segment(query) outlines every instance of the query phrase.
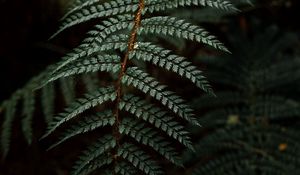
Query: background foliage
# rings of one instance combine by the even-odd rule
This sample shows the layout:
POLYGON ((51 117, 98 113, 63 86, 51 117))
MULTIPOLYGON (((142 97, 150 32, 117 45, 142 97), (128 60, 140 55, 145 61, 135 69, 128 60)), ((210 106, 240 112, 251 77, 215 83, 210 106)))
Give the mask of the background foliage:
MULTIPOLYGON (((163 37, 159 41, 178 53, 188 57, 204 71, 216 91, 217 99, 207 96, 187 82, 176 78, 171 74, 166 74, 165 78, 161 77, 161 81, 167 82, 196 108, 202 128, 198 129, 190 127, 193 134, 193 140, 196 144, 196 154, 187 151, 183 153, 186 169, 168 169, 169 164, 162 162, 170 172, 169 174, 233 174, 299 174, 300 155, 299 146, 299 76, 299 24, 294 20, 297 13, 298 1, 266 1, 258 0, 253 2, 256 6, 240 5, 243 12, 236 14, 225 14, 208 9, 192 9, 176 11, 175 15, 187 17, 211 30, 231 49, 232 55, 222 54, 211 49, 183 41, 168 42, 163 37)), ((48 65, 55 62, 71 48, 78 45, 83 36, 76 35, 80 32, 85 32, 88 27, 84 25, 64 33, 51 42, 47 41, 48 37, 57 29, 59 18, 66 8, 67 2, 54 0, 42 1, 2 0, 0 6, 2 22, 0 33, 1 38, 0 45, 1 71, 1 101, 8 99, 15 90, 23 87, 30 78, 36 75, 48 65)), ((33 125, 34 135, 33 140, 25 139, 31 137, 22 134, 22 123, 27 122, 17 115, 12 130, 12 147, 5 160, 0 166, 0 175, 23 174, 68 174, 73 162, 80 151, 88 143, 89 139, 84 137, 66 143, 61 147, 45 153, 49 141, 37 141, 45 131, 47 120, 52 120, 49 117, 34 117, 33 125), (27 146, 27 142, 33 142, 32 146, 27 146)), ((58 92, 54 97, 58 104, 55 109, 46 109, 47 101, 41 101, 35 112, 35 116, 41 116, 60 111, 77 95, 70 87, 75 83, 77 92, 87 91, 94 88, 91 86, 84 87, 82 82, 93 79, 93 77, 83 77, 77 80, 68 79, 67 83, 56 83, 53 93, 58 92), (61 87, 68 90, 64 92, 59 92, 61 87)), ((155 75, 160 71, 149 68, 155 75)), ((1 116, 0 123, 5 122, 1 116)), ((20 114, 25 112, 20 108, 20 114)))

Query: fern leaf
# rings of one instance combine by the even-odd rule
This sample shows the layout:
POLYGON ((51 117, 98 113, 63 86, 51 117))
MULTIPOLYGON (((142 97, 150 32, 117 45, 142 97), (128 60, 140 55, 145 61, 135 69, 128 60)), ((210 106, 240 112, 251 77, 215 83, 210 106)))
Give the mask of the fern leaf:
POLYGON ((55 37, 57 35, 63 31, 73 26, 78 24, 83 23, 92 19, 104 17, 115 16, 121 14, 127 13, 134 12, 137 10, 138 6, 138 0, 115 0, 108 2, 103 3, 96 6, 95 4, 100 2, 99 1, 99 0, 91 0, 93 1, 88 1, 79 6, 78 6, 72 10, 63 17, 63 22, 60 28, 51 38, 55 37))
POLYGON ((195 41, 209 45, 217 49, 219 49, 230 53, 226 47, 218 40, 217 40, 215 36, 212 35, 204 29, 196 25, 194 25, 184 20, 177 19, 176 17, 172 17, 166 16, 167 17, 159 16, 158 17, 154 17, 142 20, 142 23, 140 28, 139 33, 150 34, 148 33, 153 33, 162 35, 166 35, 174 37, 182 38, 190 40, 195 41))
POLYGON ((116 146, 116 142, 112 135, 106 135, 102 137, 101 137, 98 141, 91 145, 87 150, 83 152, 83 155, 81 155, 78 161, 74 164, 72 175, 78 175, 87 174, 92 171, 104 165, 104 164, 108 164, 112 162, 112 159, 109 158, 103 158, 105 157, 105 153, 116 146), (102 157, 103 159, 101 160, 102 157))
MULTIPOLYGON (((113 35, 106 39, 106 42, 99 46, 91 47, 90 48, 87 44, 79 48, 75 49, 74 50, 74 51, 61 59, 63 60, 56 64, 56 65, 53 72, 52 70, 52 75, 63 67, 70 63, 79 59, 89 58, 89 57, 94 55, 95 54, 99 54, 102 52, 103 52, 115 49, 119 49, 122 51, 126 49, 127 47, 128 36, 123 34, 118 34, 120 35, 113 35)), ((48 83, 45 83, 41 86, 43 86, 48 83)))
POLYGON ((76 124, 71 126, 63 133, 59 139, 60 140, 48 148, 48 150, 49 150, 55 147, 69 139, 77 135, 92 131, 100 127, 103 127, 108 125, 112 126, 115 122, 115 119, 111 111, 103 111, 105 112, 98 113, 98 114, 86 117, 82 120, 79 120, 76 124))
POLYGON ((180 7, 197 6, 207 6, 215 8, 217 8, 228 11, 238 11, 235 7, 230 1, 226 0, 154 0, 150 1, 146 1, 146 5, 145 11, 149 12, 150 13, 161 11, 164 11, 168 9, 172 9, 180 7))
POLYGON ((192 142, 191 141, 188 135, 188 132, 184 130, 184 127, 182 126, 177 122, 173 120, 174 118, 169 116, 167 112, 153 105, 147 103, 146 101, 142 100, 138 97, 137 97, 130 95, 126 95, 120 103, 120 107, 119 105, 120 110, 125 110, 136 116, 138 118, 140 118, 150 123, 156 127, 156 128, 160 129, 165 132, 168 135, 176 140, 177 140, 185 146, 192 150, 193 150, 192 142))
POLYGON ((151 62, 156 65, 164 68, 167 70, 172 71, 176 73, 181 76, 185 77, 192 81, 196 86, 200 88, 206 92, 212 95, 214 95, 213 91, 211 87, 201 71, 197 70, 196 66, 191 65, 192 63, 186 60, 186 58, 175 55, 169 54, 172 52, 169 50, 167 50, 160 47, 152 44, 150 43, 145 43, 139 42, 137 48, 131 53, 130 58, 134 58, 140 60, 148 61, 151 62))
POLYGON ((96 25, 94 29, 88 32, 88 38, 84 39, 83 43, 89 43, 94 46, 95 44, 99 44, 98 45, 102 43, 110 36, 115 33, 117 33, 125 29, 130 30, 132 29, 134 24, 132 22, 135 16, 131 15, 123 14, 125 15, 118 16, 114 18, 110 18, 102 22, 104 24, 98 25, 96 25))
POLYGON ((183 99, 176 95, 175 96, 173 92, 165 90, 166 86, 161 85, 153 78, 148 75, 148 74, 141 70, 136 67, 132 67, 127 69, 126 75, 124 75, 122 79, 122 83, 127 85, 131 85, 137 88, 142 91, 146 94, 150 93, 149 94, 171 110, 182 118, 190 122, 195 125, 200 125, 197 120, 191 112, 193 111, 185 104, 183 99))
POLYGON ((22 120, 22 130, 28 144, 30 145, 32 142, 33 133, 32 130, 32 122, 34 113, 35 105, 35 98, 34 94, 30 91, 31 92, 25 92, 24 96, 23 97, 23 114, 24 118, 22 120))
POLYGON ((152 175, 159 175, 163 173, 160 166, 157 165, 155 161, 152 160, 150 156, 149 156, 143 151, 139 148, 132 144, 126 143, 122 145, 122 146, 118 151, 118 156, 123 158, 128 161, 135 167, 139 169, 145 173, 145 174, 152 175))
POLYGON ((2 107, 5 107, 5 116, 4 121, 2 125, 1 140, 1 149, 3 154, 3 158, 5 158, 6 157, 8 153, 10 148, 10 144, 11 134, 12 124, 15 118, 16 109, 17 103, 21 96, 20 95, 21 91, 17 91, 14 95, 10 101, 5 102, 4 106, 2 107))
POLYGON ((64 123, 70 120, 81 113, 91 108, 101 104, 107 101, 111 100, 111 101, 115 100, 116 96, 116 95, 115 91, 113 87, 108 87, 106 88, 101 88, 97 90, 94 92, 86 94, 84 98, 79 99, 75 102, 70 105, 71 106, 67 108, 64 113, 62 113, 57 117, 55 119, 50 125, 51 126, 48 128, 48 132, 41 138, 44 138, 53 132, 57 128, 64 123))
MULTIPOLYGON (((98 4, 100 0, 92 0, 81 4, 68 12, 62 19, 63 22, 60 28, 51 38, 55 37, 57 35, 63 31, 73 26, 89 21, 89 20, 97 18, 114 16, 127 13, 134 12, 138 9, 138 0, 115 0, 108 2, 98 4)), ((178 0, 153 0, 151 1, 146 1, 144 13, 148 12, 152 13, 155 11, 163 11, 167 9, 172 9, 180 7, 184 7, 193 5, 196 6, 208 6, 225 10, 232 11, 238 11, 231 2, 226 0, 219 0, 215 1, 211 0, 194 0, 190 1, 178 0)))
POLYGON ((148 128, 145 124, 140 122, 135 119, 125 119, 122 123, 119 130, 121 134, 125 134, 130 136, 136 140, 136 141, 149 146, 166 158, 166 159, 179 166, 183 166, 178 157, 175 150, 171 145, 170 143, 165 141, 165 138, 161 137, 159 133, 150 128, 148 128))
POLYGON ((229 174, 235 175, 242 174, 246 172, 248 173, 246 174, 257 174, 254 172, 260 172, 263 174, 274 175, 278 175, 291 174, 296 175, 298 170, 292 169, 292 171, 286 166, 278 164, 264 158, 260 158, 259 156, 253 156, 249 158, 251 155, 242 153, 237 153, 235 154, 230 154, 223 156, 220 157, 205 164, 200 167, 195 169, 192 175, 197 175, 206 174, 211 175, 218 174, 222 174, 225 172, 229 174), (292 173, 287 173, 289 172, 294 172, 292 173))
POLYGON ((46 82, 51 82, 63 77, 67 77, 76 74, 80 74, 101 71, 114 72, 114 73, 119 71, 120 69, 120 57, 117 55, 98 55, 94 57, 90 57, 87 59, 82 59, 72 62, 58 71, 53 73, 50 79, 46 82))

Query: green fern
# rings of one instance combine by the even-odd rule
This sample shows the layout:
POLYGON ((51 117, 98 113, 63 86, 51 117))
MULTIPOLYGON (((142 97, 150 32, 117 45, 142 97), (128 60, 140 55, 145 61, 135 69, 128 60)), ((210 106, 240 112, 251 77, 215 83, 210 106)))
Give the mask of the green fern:
MULTIPOLYGON (((8 153, 10 148, 11 136, 11 131, 14 121, 21 121, 22 132, 28 144, 31 144, 34 139, 34 131, 32 125, 33 118, 39 116, 38 114, 35 115, 37 108, 38 103, 40 103, 42 107, 43 116, 46 124, 48 125, 52 122, 56 107, 55 104, 56 99, 55 96, 59 91, 63 94, 63 99, 66 104, 72 102, 75 97, 75 87, 74 80, 71 78, 63 79, 66 81, 60 81, 60 87, 58 91, 55 84, 51 83, 45 86, 41 90, 41 94, 34 91, 36 87, 40 85, 44 80, 47 76, 46 75, 53 71, 53 66, 49 66, 46 70, 39 75, 33 78, 22 88, 18 90, 7 100, 2 103, 0 109, 0 113, 4 115, 4 121, 1 128, 1 151, 4 157, 6 157, 8 153), (20 110, 21 114, 18 114, 20 110), (38 98, 36 97, 41 96, 38 98)), ((81 77, 82 81, 91 75, 85 75, 81 77)))
MULTIPOLYGON (((249 174, 298 174, 300 171, 298 167, 300 162, 298 158, 300 146, 298 142, 299 138, 297 130, 289 130, 275 126, 268 127, 240 125, 240 126, 229 127, 217 130, 215 133, 208 135, 197 144, 196 149, 197 155, 203 157, 212 157, 213 155, 220 154, 218 156, 211 160, 206 164, 198 165, 195 167, 194 174, 196 175, 204 173, 209 174, 220 174, 225 173, 238 174, 242 173, 249 174)), ((197 159, 194 153, 186 153, 186 160, 190 161, 197 159)))
POLYGON ((53 148, 76 135, 103 128, 111 128, 112 132, 100 137, 98 141, 87 149, 75 164, 72 174, 76 175, 83 174, 88 174, 100 168, 109 174, 163 174, 163 170, 156 160, 154 155, 149 155, 144 149, 150 149, 162 157, 177 165, 182 166, 181 162, 173 142, 177 141, 193 151, 192 143, 188 133, 184 127, 183 121, 199 126, 198 120, 185 100, 171 91, 148 73, 141 69, 132 65, 137 62, 146 61, 186 78, 210 95, 214 94, 211 87, 204 76, 188 59, 178 55, 153 43, 144 41, 150 35, 161 35, 195 41, 229 53, 225 46, 212 35, 202 28, 187 21, 166 15, 162 16, 153 16, 157 14, 181 7, 196 6, 205 6, 230 11, 238 11, 230 1, 224 0, 193 0, 189 1, 177 0, 111 0, 107 1, 95 0, 82 1, 77 0, 62 19, 62 26, 53 36, 78 24, 98 18, 103 20, 91 30, 81 44, 54 66, 53 70, 47 76, 39 87, 43 87, 58 79, 63 81, 71 75, 101 72, 110 72, 115 86, 106 85, 106 87, 96 88, 94 92, 87 93, 84 97, 72 102, 66 110, 53 119, 43 139, 64 126, 65 131, 54 145, 49 148, 53 148), (91 110, 103 110, 102 105, 106 108, 105 112, 90 116, 84 116, 91 110), (132 95, 141 92, 145 95, 132 95), (150 98, 153 100, 144 100, 143 97, 150 98), (71 127, 69 123, 74 123, 71 127))
POLYGON ((258 34, 254 31, 254 38, 249 39, 243 34, 234 37, 235 39, 231 40, 234 54, 214 57, 199 57, 199 61, 208 68, 207 75, 210 80, 217 86, 221 86, 222 90, 214 92, 218 98, 212 98, 206 94, 195 98, 191 105, 204 115, 198 120, 205 128, 197 129, 193 129, 195 136, 199 138, 199 142, 195 147, 195 152, 188 151, 184 154, 185 158, 184 164, 188 166, 187 170, 187 174, 209 174, 213 175, 218 174, 245 174, 249 175, 260 174, 270 175, 273 174, 299 174, 299 127, 295 123, 299 122, 299 100, 296 95, 299 84, 295 83, 300 78, 297 70, 299 69, 299 58, 290 53, 285 52, 295 43, 295 36, 289 33, 282 36, 276 27, 269 27, 265 32, 258 34))

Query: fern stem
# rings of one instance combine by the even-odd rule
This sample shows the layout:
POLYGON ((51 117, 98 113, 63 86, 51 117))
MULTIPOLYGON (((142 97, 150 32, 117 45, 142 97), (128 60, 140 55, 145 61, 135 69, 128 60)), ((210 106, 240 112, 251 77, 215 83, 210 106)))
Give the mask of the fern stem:
MULTIPOLYGON (((119 131, 120 122, 121 122, 120 116, 119 105, 121 101, 122 95, 123 97, 122 88, 122 83, 121 81, 126 71, 130 53, 134 50, 134 47, 136 43, 138 30, 141 24, 141 22, 142 12, 145 6, 145 4, 144 0, 139 0, 139 6, 134 18, 134 25, 130 33, 130 37, 128 41, 127 48, 128 48, 125 54, 124 58, 121 62, 121 70, 119 74, 118 79, 116 83, 117 99, 116 103, 115 116, 115 123, 113 126, 113 134, 115 138, 117 146, 117 150, 120 146, 120 141, 121 135, 119 131)), ((116 162, 118 158, 117 156, 113 156, 116 164, 116 162)))

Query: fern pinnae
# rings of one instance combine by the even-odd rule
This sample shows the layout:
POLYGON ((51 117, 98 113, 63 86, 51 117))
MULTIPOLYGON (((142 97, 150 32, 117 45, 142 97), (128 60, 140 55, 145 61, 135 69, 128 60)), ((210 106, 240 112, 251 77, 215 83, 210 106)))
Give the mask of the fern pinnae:
POLYGON ((63 77, 67 77, 76 74, 86 74, 86 73, 102 71, 111 72, 115 73, 119 71, 121 66, 119 65, 120 59, 121 58, 117 55, 98 55, 93 57, 89 57, 86 59, 82 59, 75 61, 72 62, 64 67, 58 71, 53 73, 50 77, 52 77, 46 82, 51 82, 61 78, 63 77))
POLYGON ((152 0, 150 1, 146 1, 146 6, 145 11, 144 13, 148 12, 151 13, 161 11, 168 10, 180 7, 197 6, 207 6, 215 8, 218 8, 222 10, 231 11, 235 12, 239 10, 229 1, 227 0, 152 0))
MULTIPOLYGON (((84 171, 90 171, 88 167, 85 166, 90 166, 90 164, 89 163, 98 157, 105 156, 105 152, 109 150, 114 148, 116 145, 116 141, 112 135, 106 135, 98 139, 98 141, 93 144, 86 150, 83 153, 79 158, 80 159, 76 162, 74 167, 73 168, 73 172, 70 174, 74 175, 78 175, 85 174, 80 172, 84 171)), ((102 160, 98 161, 101 162, 102 160)))
POLYGON ((57 128, 64 123, 70 120, 75 117, 79 114, 91 108, 101 104, 107 101, 114 101, 116 97, 116 95, 113 87, 109 87, 105 88, 101 88, 97 90, 94 92, 86 94, 84 98, 79 99, 75 102, 71 104, 69 108, 66 109, 64 113, 61 113, 58 117, 54 118, 54 119, 53 123, 52 121, 47 132, 42 138, 44 138, 51 134, 57 128))
POLYGON ((191 141, 187 131, 184 130, 184 127, 177 122, 173 120, 174 118, 168 115, 168 113, 162 109, 151 104, 149 104, 144 100, 143 100, 138 97, 131 95, 125 95, 119 105, 120 110, 124 110, 129 112, 134 115, 138 118, 140 118, 147 122, 148 122, 153 125, 157 128, 162 130, 162 131, 166 132, 166 134, 178 141, 188 148, 192 150, 194 149, 191 141))
POLYGON ((180 162, 179 157, 176 153, 175 149, 173 148, 169 142, 164 141, 164 138, 159 136, 159 133, 152 129, 145 126, 145 123, 140 122, 135 119, 126 119, 128 118, 124 119, 120 126, 120 132, 121 134, 125 134, 130 136, 138 142, 151 147, 165 158, 176 165, 183 167, 182 162, 180 162))
POLYGON ((103 127, 108 125, 112 126, 115 122, 115 120, 111 111, 104 111, 91 116, 84 117, 84 119, 77 122, 64 132, 59 139, 59 141, 49 147, 48 150, 49 150, 59 145, 72 137, 76 136, 77 135, 92 131, 100 127, 103 127))
POLYGON ((146 61, 148 61, 160 67, 166 68, 165 69, 176 73, 181 76, 186 78, 193 82, 196 86, 200 88, 209 94, 215 96, 213 91, 210 85, 204 76, 203 73, 194 66, 193 66, 191 62, 187 61, 187 59, 176 55, 172 55, 170 50, 164 49, 160 47, 150 43, 144 43, 140 42, 139 41, 138 46, 130 56, 131 59, 136 59, 146 61))
POLYGON ((134 12, 138 9, 138 6, 139 0, 115 0, 94 6, 93 1, 96 1, 97 4, 97 0, 87 2, 87 5, 82 5, 84 6, 91 5, 90 9, 82 9, 82 7, 78 7, 74 12, 76 13, 74 14, 71 13, 63 19, 63 23, 59 30, 53 35, 49 38, 51 39, 63 31, 71 27, 88 21, 92 19, 104 17, 114 16, 127 13, 134 12))
MULTIPOLYGON (((97 0, 92 0, 81 4, 81 5, 76 7, 72 10, 67 13, 62 19, 63 23, 59 30, 53 35, 52 35, 50 39, 54 38, 57 35, 63 31, 73 26, 78 24, 83 23, 92 19, 111 16, 133 12, 135 12, 138 8, 139 0, 114 0, 109 2, 101 3, 97 0), (96 6, 97 2, 100 4, 96 6)), ((208 6, 216 8, 219 8, 223 10, 233 11, 237 11, 234 5, 230 2, 226 0, 219 0, 215 1, 209 0, 193 0, 189 1, 179 0, 154 0, 150 1, 145 1, 145 8, 143 12, 144 13, 164 10, 168 9, 172 9, 180 7, 193 6, 191 5, 198 6, 208 6)))
POLYGON ((21 95, 21 91, 17 91, 14 95, 10 101, 6 101, 3 105, 2 107, 5 107, 4 111, 5 113, 4 121, 2 125, 1 140, 1 150, 3 154, 3 159, 6 157, 9 151, 10 147, 11 132, 12 124, 15 118, 16 108, 18 100, 21 98, 20 93, 21 95))
POLYGON ((35 106, 35 95, 30 91, 31 92, 26 92, 23 96, 23 109, 22 113, 23 117, 22 122, 22 130, 28 144, 30 145, 32 142, 33 133, 32 130, 32 123, 34 112, 35 106))
MULTIPOLYGON (((127 46, 128 35, 120 34, 118 35, 113 35, 108 38, 107 38, 105 43, 101 45, 93 47, 88 47, 88 45, 83 48, 78 48, 73 50, 75 51, 64 57, 57 65, 55 69, 55 70, 52 71, 52 74, 54 74, 68 64, 77 60, 82 59, 89 58, 94 55, 97 54, 111 50, 116 49, 125 50, 127 46)), ((49 82, 45 82, 39 87, 41 87, 47 84, 49 82)))
POLYGON ((163 174, 163 173, 160 166, 156 164, 156 162, 152 160, 150 156, 146 154, 146 153, 136 146, 132 144, 128 143, 126 143, 122 145, 122 146, 118 151, 118 156, 119 156, 130 162, 133 166, 139 169, 148 175, 159 175, 163 174))
POLYGON ((147 34, 150 33, 165 35, 168 35, 173 37, 175 36, 179 38, 183 38, 189 40, 196 41, 200 43, 203 43, 220 50, 230 53, 230 52, 220 41, 216 39, 216 37, 212 35, 204 29, 196 25, 190 23, 184 20, 179 19, 175 17, 163 16, 156 16, 158 17, 147 18, 149 19, 144 19, 142 22, 142 26, 140 29, 139 33, 147 34))
POLYGON ((137 88, 147 94, 147 93, 159 101, 164 105, 184 119, 192 123, 192 124, 200 126, 200 125, 195 117, 194 119, 194 114, 190 113, 193 111, 185 103, 183 99, 176 95, 175 96, 173 92, 165 90, 166 86, 161 85, 153 78, 148 75, 148 74, 136 67, 131 67, 127 69, 126 75, 124 75, 122 79, 122 83, 127 85, 131 85, 137 88))

